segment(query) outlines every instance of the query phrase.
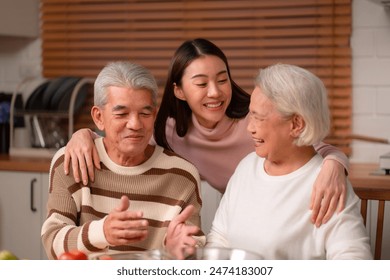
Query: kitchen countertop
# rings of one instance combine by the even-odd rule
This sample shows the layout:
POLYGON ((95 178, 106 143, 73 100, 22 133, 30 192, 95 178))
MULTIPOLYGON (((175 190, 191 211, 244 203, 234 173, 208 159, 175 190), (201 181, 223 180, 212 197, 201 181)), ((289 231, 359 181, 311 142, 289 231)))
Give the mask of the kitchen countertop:
POLYGON ((351 163, 350 168, 349 178, 354 189, 381 189, 390 190, 390 175, 385 175, 385 171, 379 169, 379 164, 375 163, 351 163))
MULTIPOLYGON (((11 171, 34 172, 50 172, 50 167, 51 159, 49 158, 30 157, 24 156, 12 156, 5 154, 0 154, 0 171, 11 171)), ((383 185, 389 186, 390 179, 390 175, 386 176, 377 176, 368 174, 378 169, 378 164, 372 163, 351 163, 349 178, 351 181, 354 187, 360 187, 361 184, 368 185, 373 182, 373 180, 382 186, 383 185)))
POLYGON ((0 171, 11 171, 34 172, 42 172, 49 173, 50 167, 51 159, 47 158, 16 156, 12 156, 5 154, 0 154, 0 171))

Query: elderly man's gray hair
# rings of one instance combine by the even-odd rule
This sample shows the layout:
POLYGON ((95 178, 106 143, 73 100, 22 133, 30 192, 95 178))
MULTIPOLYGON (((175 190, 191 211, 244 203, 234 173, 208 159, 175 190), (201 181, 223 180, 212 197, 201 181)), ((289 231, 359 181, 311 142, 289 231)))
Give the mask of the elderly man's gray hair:
POLYGON ((112 86, 136 89, 144 89, 150 91, 154 105, 157 106, 158 87, 155 78, 148 69, 138 64, 126 61, 109 62, 101 71, 96 78, 94 85, 94 105, 101 107, 107 103, 107 89, 112 86))

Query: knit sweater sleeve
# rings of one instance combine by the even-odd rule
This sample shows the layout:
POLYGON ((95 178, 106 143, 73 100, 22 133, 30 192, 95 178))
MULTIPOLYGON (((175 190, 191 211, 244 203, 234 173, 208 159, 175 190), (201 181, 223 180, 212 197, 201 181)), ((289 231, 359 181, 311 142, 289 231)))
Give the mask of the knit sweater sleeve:
POLYGON ((50 179, 49 198, 47 204, 47 218, 43 224, 41 234, 44 247, 48 257, 51 259, 57 259, 63 252, 75 249, 88 253, 108 248, 108 243, 104 235, 103 228, 104 218, 87 222, 79 226, 80 222, 78 213, 83 206, 73 198, 83 188, 74 182, 72 174, 66 176, 63 171, 63 155, 60 150, 53 159, 50 174, 50 179), (80 190, 76 190, 78 187, 80 190))

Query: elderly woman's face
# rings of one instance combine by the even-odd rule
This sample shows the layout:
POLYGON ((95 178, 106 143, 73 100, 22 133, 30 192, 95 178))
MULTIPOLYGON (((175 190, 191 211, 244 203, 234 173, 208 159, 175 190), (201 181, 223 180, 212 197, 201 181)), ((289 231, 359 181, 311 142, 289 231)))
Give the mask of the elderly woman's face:
POLYGON ((291 145, 294 139, 291 135, 291 132, 293 127, 291 119, 284 118, 277 110, 274 105, 267 96, 263 94, 262 90, 258 87, 256 87, 251 96, 251 100, 249 109, 250 113, 249 123, 247 128, 253 139, 257 155, 268 159, 272 161, 277 161, 281 158, 286 156, 286 152, 291 145))
POLYGON ((107 104, 99 110, 100 129, 105 131, 104 143, 110 158, 120 165, 136 165, 142 163, 145 159, 145 151, 152 136, 156 114, 156 109, 153 103, 151 94, 148 90, 140 89, 136 90, 127 88, 117 87, 110 87, 108 93, 107 104))

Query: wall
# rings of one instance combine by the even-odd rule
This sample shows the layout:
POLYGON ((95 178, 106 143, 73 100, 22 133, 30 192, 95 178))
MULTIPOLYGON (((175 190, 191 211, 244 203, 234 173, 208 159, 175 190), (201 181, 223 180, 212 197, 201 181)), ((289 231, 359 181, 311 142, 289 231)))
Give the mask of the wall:
MULTIPOLYGON (((353 133, 382 138, 390 139, 390 10, 386 10, 383 6, 374 2, 366 0, 353 0, 353 29, 351 42, 353 57, 352 69, 353 93, 353 133)), ((351 162, 378 162, 380 155, 390 152, 390 145, 373 143, 354 140, 352 146, 353 154, 352 152, 351 162)))
POLYGON ((40 39, 28 39, 16 37, 4 37, 0 36, 0 92, 13 92, 18 84, 26 78, 33 77, 41 75, 41 43, 40 39))
MULTIPOLYGON (((390 10, 385 9, 377 0, 372 1, 364 0, 353 0, 353 16, 351 45, 353 58, 352 68, 353 98, 353 133, 386 139, 390 139, 390 10)), ((351 162, 378 162, 380 155, 390 152, 390 145, 373 143, 354 140, 352 144, 352 152, 351 162)), ((390 227, 389 223, 390 211, 390 203, 386 201, 385 212, 386 220, 384 224, 384 234, 382 252, 382 259, 390 259, 390 227)), ((375 226, 377 203, 372 203, 369 224, 374 223, 369 227, 371 230, 370 234, 373 236, 375 226)), ((372 236, 371 241, 371 245, 374 249, 374 239, 372 236)))

